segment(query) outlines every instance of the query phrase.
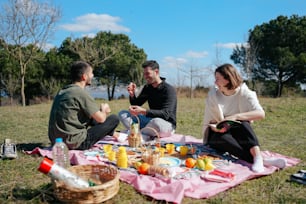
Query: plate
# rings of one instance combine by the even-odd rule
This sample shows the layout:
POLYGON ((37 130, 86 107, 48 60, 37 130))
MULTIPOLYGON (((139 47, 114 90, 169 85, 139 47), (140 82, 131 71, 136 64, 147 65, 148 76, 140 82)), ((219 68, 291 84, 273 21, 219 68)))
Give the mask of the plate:
POLYGON ((176 167, 180 166, 181 162, 181 160, 177 158, 173 157, 161 157, 159 161, 159 166, 168 167, 176 167))
POLYGON ((101 156, 103 156, 103 153, 98 151, 85 151, 84 154, 86 156, 90 156, 94 157, 98 155, 101 156))

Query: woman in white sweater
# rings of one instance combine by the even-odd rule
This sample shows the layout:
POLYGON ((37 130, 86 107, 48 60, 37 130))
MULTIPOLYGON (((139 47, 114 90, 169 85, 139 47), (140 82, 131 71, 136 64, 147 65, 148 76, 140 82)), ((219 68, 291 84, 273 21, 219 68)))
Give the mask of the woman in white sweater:
POLYGON ((252 170, 255 172, 260 172, 264 171, 264 165, 273 165, 283 169, 286 165, 286 161, 281 159, 276 159, 263 160, 260 151, 258 140, 251 126, 251 121, 258 120, 265 118, 265 113, 258 100, 256 93, 249 89, 236 69, 230 64, 223 64, 215 70, 215 87, 209 91, 206 101, 204 119, 203 132, 204 138, 203 142, 215 149, 223 152, 227 152, 235 156, 252 164, 252 170), (210 125, 225 120, 231 120, 240 121, 241 124, 226 130, 224 128, 218 129, 210 125))

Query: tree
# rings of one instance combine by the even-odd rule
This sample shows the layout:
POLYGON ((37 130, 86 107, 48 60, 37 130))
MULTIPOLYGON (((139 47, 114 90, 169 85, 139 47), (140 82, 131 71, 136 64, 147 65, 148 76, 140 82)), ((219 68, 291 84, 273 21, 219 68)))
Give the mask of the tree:
POLYGON ((46 54, 44 62, 44 72, 41 78, 40 82, 43 89, 44 95, 45 95, 50 99, 54 96, 61 86, 71 83, 70 78, 70 69, 71 63, 80 58, 71 58, 72 55, 69 55, 69 53, 65 51, 65 47, 63 44, 59 49, 55 48, 50 49, 46 54))
POLYGON ((281 96, 284 85, 291 86, 297 86, 298 83, 305 83, 306 79, 306 69, 305 65, 306 57, 306 16, 300 17, 294 15, 289 18, 284 16, 280 16, 270 22, 255 26, 254 29, 249 31, 248 47, 236 47, 231 55, 231 59, 237 64, 241 65, 245 71, 251 72, 251 76, 253 80, 267 81, 274 83, 276 88, 275 92, 275 96, 279 97, 281 96))
POLYGON ((108 99, 112 100, 114 96, 114 92, 120 78, 121 82, 126 82, 135 79, 142 80, 142 75, 139 73, 142 73, 141 67, 141 63, 146 59, 146 55, 143 50, 138 48, 130 42, 130 40, 127 35, 121 34, 113 34, 110 32, 99 32, 94 38, 90 38, 86 37, 76 39, 75 41, 71 41, 71 39, 67 39, 65 46, 70 48, 70 52, 75 55, 76 55, 82 60, 86 61, 90 63, 94 69, 95 77, 99 78, 100 82, 107 85, 108 95, 108 99))
POLYGON ((104 68, 100 71, 102 71, 101 75, 98 75, 102 81, 107 85, 108 96, 108 100, 114 99, 114 94, 116 86, 119 82, 124 83, 128 83, 132 81, 139 85, 141 85, 143 81, 142 68, 141 64, 146 60, 146 55, 143 50, 138 48, 134 45, 127 41, 122 41, 123 45, 121 50, 115 56, 110 59, 105 61, 104 68))
POLYGON ((14 59, 18 62, 20 69, 20 92, 23 106, 26 106, 25 85, 25 80, 27 71, 27 67, 30 62, 38 58, 37 54, 37 50, 41 50, 53 33, 56 22, 58 21, 61 15, 60 9, 54 6, 46 0, 45 2, 34 0, 8 0, 8 4, 4 4, 0 15, 1 19, 0 26, 0 37, 2 45, 13 59, 14 59))
POLYGON ((19 87, 18 81, 18 77, 19 75, 17 61, 13 59, 10 58, 10 57, 3 47, 4 46, 1 46, 0 53, 0 77, 1 93, 6 95, 10 98, 10 102, 11 106, 13 103, 14 96, 19 87))

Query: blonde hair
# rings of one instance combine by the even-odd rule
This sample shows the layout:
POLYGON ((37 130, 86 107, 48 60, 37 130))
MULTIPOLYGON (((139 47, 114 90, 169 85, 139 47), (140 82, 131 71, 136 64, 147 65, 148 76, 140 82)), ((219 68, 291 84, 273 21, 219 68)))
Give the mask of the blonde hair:
POLYGON ((243 82, 243 80, 241 76, 237 70, 233 65, 229 64, 224 64, 220 66, 215 70, 215 74, 217 72, 223 76, 224 78, 225 79, 229 81, 229 83, 225 86, 230 90, 231 90, 235 89, 240 86, 243 82))

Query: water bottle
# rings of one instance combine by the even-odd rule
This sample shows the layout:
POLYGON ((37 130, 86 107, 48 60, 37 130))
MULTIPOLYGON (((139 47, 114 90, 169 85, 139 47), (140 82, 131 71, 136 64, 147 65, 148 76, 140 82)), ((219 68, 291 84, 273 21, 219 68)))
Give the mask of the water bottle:
POLYGON ((66 169, 56 164, 51 160, 47 158, 44 158, 39 167, 38 170, 43 173, 46 174, 52 178, 63 182, 69 186, 77 188, 86 188, 92 186, 94 186, 94 183, 87 181, 77 175, 66 169))
POLYGON ((58 165, 66 169, 70 167, 70 163, 69 152, 67 145, 64 143, 62 138, 56 138, 55 143, 52 149, 52 154, 53 162, 58 165))

